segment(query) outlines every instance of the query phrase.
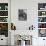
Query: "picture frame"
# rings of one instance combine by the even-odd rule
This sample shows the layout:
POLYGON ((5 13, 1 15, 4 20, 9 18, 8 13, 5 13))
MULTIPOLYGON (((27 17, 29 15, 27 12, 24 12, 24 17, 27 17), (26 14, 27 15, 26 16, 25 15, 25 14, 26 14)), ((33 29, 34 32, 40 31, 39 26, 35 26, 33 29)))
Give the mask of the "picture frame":
POLYGON ((18 9, 18 20, 21 21, 26 21, 27 19, 27 9, 18 9))

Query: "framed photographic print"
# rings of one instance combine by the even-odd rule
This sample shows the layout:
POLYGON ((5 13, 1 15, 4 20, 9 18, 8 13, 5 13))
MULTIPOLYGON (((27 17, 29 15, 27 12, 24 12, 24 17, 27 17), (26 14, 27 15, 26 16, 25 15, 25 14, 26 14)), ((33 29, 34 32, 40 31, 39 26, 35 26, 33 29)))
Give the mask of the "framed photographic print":
POLYGON ((27 9, 19 9, 18 12, 18 17, 19 21, 26 21, 27 19, 27 9))

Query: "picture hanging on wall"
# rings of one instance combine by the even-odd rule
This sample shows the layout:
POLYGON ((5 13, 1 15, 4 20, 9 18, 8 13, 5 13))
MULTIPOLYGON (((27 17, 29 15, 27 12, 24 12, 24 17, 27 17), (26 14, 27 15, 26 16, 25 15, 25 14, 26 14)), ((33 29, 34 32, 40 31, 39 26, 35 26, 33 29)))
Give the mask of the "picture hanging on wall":
POLYGON ((18 17, 19 21, 26 21, 27 19, 27 9, 19 9, 18 12, 18 17))

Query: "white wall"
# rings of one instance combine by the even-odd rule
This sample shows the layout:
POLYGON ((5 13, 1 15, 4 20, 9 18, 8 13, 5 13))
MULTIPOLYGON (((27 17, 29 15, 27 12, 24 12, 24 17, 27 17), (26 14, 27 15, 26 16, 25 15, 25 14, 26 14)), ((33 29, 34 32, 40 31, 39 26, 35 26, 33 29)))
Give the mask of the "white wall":
MULTIPOLYGON (((23 31, 27 30, 29 26, 33 24, 35 26, 35 32, 36 32, 36 34, 33 33, 34 34, 34 36, 36 36, 37 35, 38 36, 38 30, 37 30, 37 27, 38 27, 38 18, 37 17, 38 17, 38 3, 45 3, 46 2, 46 0, 11 0, 11 22, 13 22, 16 26, 17 29, 16 31, 18 30, 19 33, 19 30, 23 30, 23 31), (28 18, 27 21, 20 21, 18 20, 18 9, 27 9, 27 17, 28 18)), ((41 40, 42 38, 39 38, 37 37, 35 38, 35 37, 33 38, 33 46, 41 46, 39 44, 41 44, 42 43, 43 44, 43 40, 41 40), (38 43, 40 43, 38 44, 38 43), (37 40, 36 39, 37 39, 37 40)))
POLYGON ((0 0, 0 3, 8 3, 8 0, 0 0))
POLYGON ((29 0, 13 0, 15 1, 12 0, 11 5, 11 12, 12 18, 11 16, 12 22, 14 22, 15 23, 17 30, 26 30, 30 27, 29 26, 33 25, 32 24, 36 26, 35 22, 36 24, 37 22, 37 15, 36 17, 37 13, 37 2, 36 2, 29 0), (27 21, 19 21, 18 18, 18 9, 27 9, 27 21), (33 3, 32 4, 32 2, 33 2, 33 3))
POLYGON ((19 30, 27 30, 29 27, 30 26, 33 24, 35 27, 36 30, 38 26, 38 24, 37 26, 38 21, 37 17, 38 13, 37 9, 38 11, 38 3, 41 3, 39 2, 44 3, 46 2, 46 0, 11 0, 11 22, 12 22, 16 25, 16 29, 19 30), (18 18, 18 9, 27 9, 27 21, 19 21, 18 18))

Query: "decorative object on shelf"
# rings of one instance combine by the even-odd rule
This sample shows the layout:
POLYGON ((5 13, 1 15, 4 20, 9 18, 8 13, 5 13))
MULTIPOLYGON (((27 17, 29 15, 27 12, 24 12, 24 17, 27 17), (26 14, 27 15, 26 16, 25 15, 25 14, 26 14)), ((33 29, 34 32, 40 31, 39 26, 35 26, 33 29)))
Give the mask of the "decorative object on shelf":
POLYGON ((42 11, 42 16, 46 16, 46 11, 42 11))
POLYGON ((42 18, 40 17, 38 17, 38 22, 42 22, 42 18))
POLYGON ((46 3, 38 3, 38 10, 46 10, 46 3))
POLYGON ((42 12, 42 15, 45 15, 45 12, 42 12))
POLYGON ((16 30, 16 26, 12 23, 11 24, 11 30, 16 30))
POLYGON ((0 29, 3 30, 8 30, 8 23, 0 23, 0 29))
POLYGON ((44 8, 40 8, 40 10, 44 10, 44 8))
POLYGON ((27 19, 27 9, 19 9, 18 12, 18 17, 19 21, 26 21, 27 19))
POLYGON ((8 17, 0 17, 0 22, 9 22, 7 21, 8 17))
POLYGON ((0 11, 0 16, 8 16, 8 11, 0 11))
POLYGON ((1 7, 0 5, 0 9, 1 11, 1 7))
POLYGON ((33 26, 29 26, 29 30, 34 30, 35 27, 32 25, 33 26))
POLYGON ((46 23, 41 24, 43 23, 39 23, 38 26, 38 28, 46 28, 46 23))
POLYGON ((39 29, 39 37, 46 37, 46 29, 39 29))
POLYGON ((46 22, 46 17, 38 17, 38 22, 46 22))
POLYGON ((46 10, 46 5, 45 8, 46 10))
POLYGON ((5 10, 8 10, 8 6, 5 6, 5 10))
POLYGON ((0 3, 0 10, 8 10, 8 3, 0 3))
POLYGON ((38 11, 38 16, 46 16, 46 11, 38 11))
POLYGON ((8 37, 8 23, 0 23, 0 35, 5 35, 5 37, 8 37))

